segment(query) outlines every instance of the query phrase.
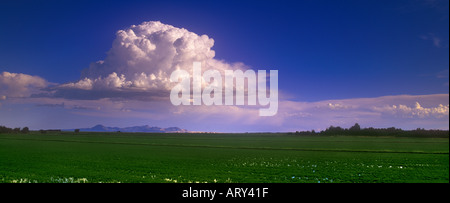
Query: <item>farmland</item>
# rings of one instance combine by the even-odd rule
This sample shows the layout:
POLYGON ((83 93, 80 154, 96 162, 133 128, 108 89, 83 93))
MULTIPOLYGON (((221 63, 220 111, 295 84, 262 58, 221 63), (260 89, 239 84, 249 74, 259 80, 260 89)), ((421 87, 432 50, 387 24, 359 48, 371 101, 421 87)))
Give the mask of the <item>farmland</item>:
POLYGON ((42 134, 33 132, 29 134, 0 134, 0 182, 9 183, 164 183, 316 183, 388 183, 449 182, 449 143, 447 138, 387 137, 353 136, 299 136, 284 134, 164 134, 152 133, 148 134, 136 133, 73 133, 63 132, 42 134))

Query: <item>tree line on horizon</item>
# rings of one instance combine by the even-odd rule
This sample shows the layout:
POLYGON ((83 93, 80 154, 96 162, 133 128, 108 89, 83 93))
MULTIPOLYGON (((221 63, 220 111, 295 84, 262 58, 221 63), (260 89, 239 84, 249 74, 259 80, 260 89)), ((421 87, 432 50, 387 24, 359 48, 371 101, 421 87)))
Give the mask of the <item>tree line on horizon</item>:
POLYGON ((367 128, 361 128, 359 124, 355 123, 356 124, 349 128, 343 128, 339 126, 329 126, 326 130, 318 132, 313 131, 296 131, 295 134, 298 135, 342 135, 357 136, 355 135, 362 136, 404 136, 417 137, 421 136, 428 137, 449 137, 449 130, 432 130, 434 129, 427 130, 423 128, 418 128, 414 130, 404 130, 400 128, 391 127, 389 128, 375 128, 371 127, 367 128))
MULTIPOLYGON (((422 128, 418 128, 414 130, 403 130, 399 128, 392 127, 388 128, 375 128, 371 127, 367 128, 361 128, 359 124, 355 123, 356 124, 349 128, 343 128, 339 126, 329 126, 326 130, 318 132, 314 130, 310 131, 297 131, 294 133, 290 133, 288 134, 303 135, 332 135, 355 136, 395 136, 399 137, 403 136, 412 137, 449 137, 449 130, 427 130, 422 128)), ((9 133, 7 134, 16 133, 21 133, 25 134, 30 132, 29 127, 17 128, 9 128, 4 126, 0 126, 0 133, 9 133)), ((45 133, 48 131, 56 131, 61 132, 61 130, 39 130, 40 133, 45 133)), ((74 133, 78 133, 80 129, 75 129, 74 133)))
POLYGON ((0 126, 0 133, 29 133, 30 131, 28 127, 23 127, 22 129, 18 128, 9 128, 4 126, 0 126))
MULTIPOLYGON (((18 127, 16 128, 11 128, 4 126, 0 126, 0 133, 6 133, 10 134, 15 133, 17 134, 18 133, 26 134, 30 132, 29 128, 27 127, 23 127, 22 129, 18 127)), ((37 131, 43 134, 49 132, 61 132, 61 130, 57 129, 44 130, 40 129, 42 130, 37 131)), ((77 133, 81 131, 79 129, 75 129, 74 132, 77 133)))

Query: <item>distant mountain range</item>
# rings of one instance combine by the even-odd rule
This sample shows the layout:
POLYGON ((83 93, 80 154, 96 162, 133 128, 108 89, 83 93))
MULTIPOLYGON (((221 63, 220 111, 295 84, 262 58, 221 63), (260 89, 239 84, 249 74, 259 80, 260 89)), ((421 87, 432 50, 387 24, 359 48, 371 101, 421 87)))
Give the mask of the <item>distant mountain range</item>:
MULTIPOLYGON (((159 127, 151 127, 148 125, 138 126, 119 128, 121 127, 109 127, 101 125, 97 125, 91 128, 80 128, 79 130, 82 132, 119 132, 117 131, 124 132, 150 132, 167 133, 171 133, 182 132, 180 133, 189 132, 185 129, 183 129, 176 127, 161 128, 159 127)), ((73 131, 76 129, 65 129, 62 131, 73 131)))

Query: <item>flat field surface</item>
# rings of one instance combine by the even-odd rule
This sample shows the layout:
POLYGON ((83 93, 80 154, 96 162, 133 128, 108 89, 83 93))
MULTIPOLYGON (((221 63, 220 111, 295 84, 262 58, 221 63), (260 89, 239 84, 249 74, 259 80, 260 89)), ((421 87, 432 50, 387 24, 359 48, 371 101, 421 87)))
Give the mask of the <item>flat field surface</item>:
POLYGON ((354 136, 298 136, 283 134, 152 134, 130 133, 63 133, 0 134, 0 182, 13 183, 116 183, 120 182, 143 183, 215 183, 387 183, 449 182, 449 138, 370 137, 354 136))

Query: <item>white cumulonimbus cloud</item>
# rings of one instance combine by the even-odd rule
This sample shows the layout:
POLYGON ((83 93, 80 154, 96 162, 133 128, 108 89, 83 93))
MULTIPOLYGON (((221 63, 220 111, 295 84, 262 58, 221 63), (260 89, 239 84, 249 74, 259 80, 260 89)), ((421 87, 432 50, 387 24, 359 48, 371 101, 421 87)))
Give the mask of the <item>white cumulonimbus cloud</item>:
MULTIPOLYGON (((170 76, 172 72, 179 69, 188 71, 192 76, 193 61, 202 62, 202 72, 211 69, 217 70, 223 73, 224 70, 244 70, 248 68, 242 63, 229 64, 223 61, 215 59, 215 52, 211 49, 214 44, 214 40, 205 35, 198 35, 183 28, 179 28, 156 21, 151 21, 142 23, 117 32, 112 47, 107 53, 107 57, 103 60, 90 64, 89 68, 83 70, 81 74, 81 80, 75 82, 63 84, 57 87, 57 93, 54 95, 63 97, 69 95, 63 91, 71 91, 71 96, 78 94, 74 91, 110 91, 111 94, 103 94, 104 97, 123 97, 125 92, 144 92, 155 95, 155 92, 168 91, 174 84, 170 82, 170 76)), ((98 94, 79 94, 81 99, 82 97, 99 96, 98 94)), ((128 98, 132 95, 127 94, 128 98)))

